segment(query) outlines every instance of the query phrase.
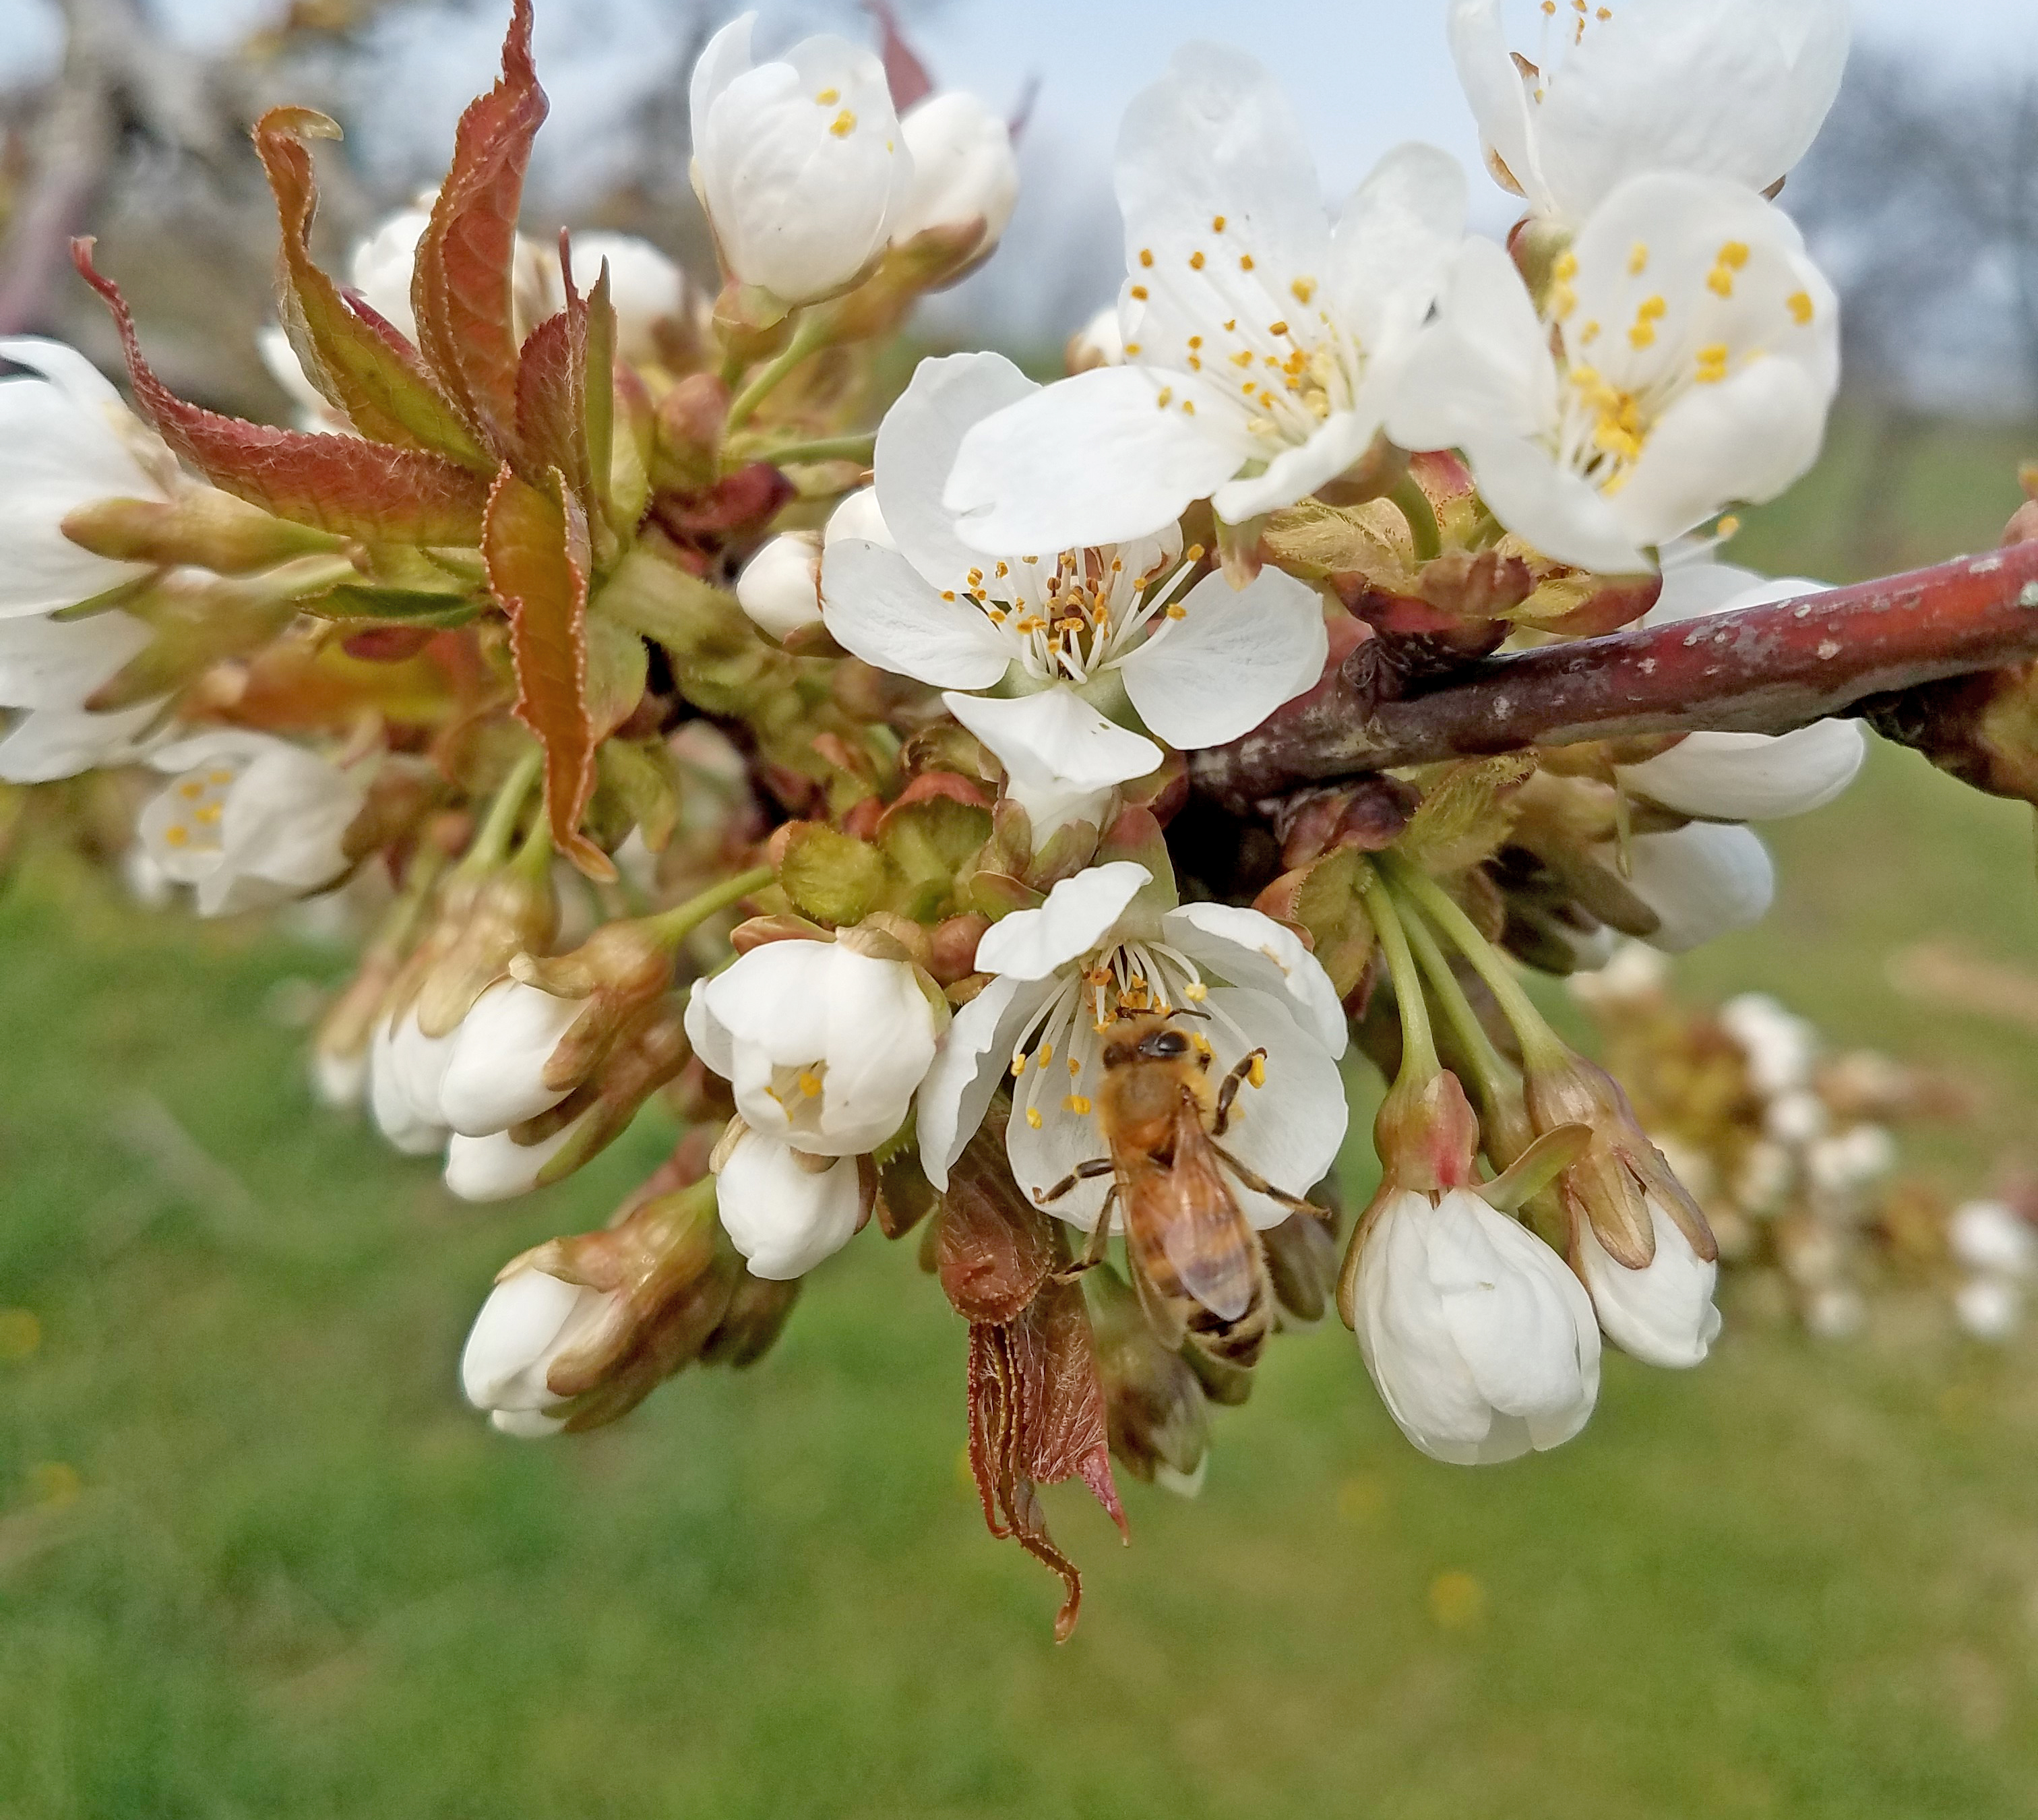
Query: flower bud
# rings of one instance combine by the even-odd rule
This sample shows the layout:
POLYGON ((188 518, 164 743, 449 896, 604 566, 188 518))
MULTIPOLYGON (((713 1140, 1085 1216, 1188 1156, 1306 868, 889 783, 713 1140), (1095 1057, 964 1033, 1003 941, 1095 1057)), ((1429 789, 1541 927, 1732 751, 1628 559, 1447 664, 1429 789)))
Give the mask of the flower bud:
POLYGON ((1211 1437, 1208 1405, 1195 1374, 1183 1358, 1160 1343, 1129 1285, 1106 1263, 1085 1272, 1082 1280, 1090 1316, 1094 1359, 1105 1402, 1111 1454, 1135 1477, 1188 1497, 1200 1491, 1211 1437))
POLYGON ((1646 1363, 1672 1369, 1693 1367, 1703 1361, 1721 1329, 1721 1316, 1712 1299, 1718 1276, 1717 1258, 1700 1257, 1677 1223, 1652 1196, 1647 1201, 1654 1238, 1654 1255, 1646 1267, 1635 1270, 1616 1261, 1599 1242, 1589 1220, 1578 1220, 1574 1228, 1571 1261, 1589 1291, 1602 1330, 1620 1348, 1646 1363))
POLYGON ((616 354, 620 360, 638 366, 659 360, 661 332, 687 334, 692 312, 685 275, 676 264, 652 243, 635 236, 598 231, 575 235, 570 242, 572 272, 576 288, 584 295, 591 291, 605 263, 608 270, 611 303, 616 314, 616 354))
POLYGON ((822 533, 809 529, 782 533, 767 541, 740 573, 735 586, 737 601, 752 622, 767 635, 779 641, 821 620, 820 582, 822 533))
POLYGON ((735 282, 762 290, 786 308, 835 294, 851 284, 885 248, 892 218, 912 185, 912 161, 891 101, 881 62, 869 52, 835 36, 812 37, 794 46, 781 60, 752 66, 749 44, 755 14, 744 14, 717 32, 696 65, 691 84, 694 184, 709 216, 724 267, 735 282))
POLYGON ((214 488, 194 486, 168 500, 106 498, 77 507, 63 517, 63 536, 82 548, 112 560, 159 566, 190 565, 229 577, 255 573, 305 555, 339 550, 346 540, 333 533, 292 523, 214 488))
POLYGON ((1559 1057, 1531 1062, 1524 1082, 1524 1096, 1531 1122, 1538 1136, 1566 1124, 1585 1125, 1592 1132, 1591 1146, 1559 1178, 1561 1196, 1574 1232, 1580 1223, 1589 1222, 1600 1246, 1617 1263, 1635 1271, 1649 1266, 1656 1253, 1656 1215, 1664 1214, 1676 1223, 1699 1260, 1716 1261, 1718 1249, 1699 1208, 1640 1126, 1622 1088, 1606 1071, 1568 1051, 1559 1057))
POLYGON ((824 531, 824 552, 844 537, 858 539, 889 548, 897 548, 879 506, 875 485, 862 487, 845 495, 831 512, 824 531))
POLYGON ((968 257, 978 260, 997 243, 1010 219, 1017 196, 1020 178, 1008 127, 979 100, 964 92, 952 91, 930 97, 907 112, 900 124, 912 162, 912 182, 891 225, 891 244, 901 246, 928 229, 979 224, 980 231, 968 257))
MULTIPOLYGON (((376 1125, 394 1148, 407 1155, 430 1155, 445 1147, 449 1133, 436 1113, 436 1080, 427 1081, 431 1097, 423 1105, 412 1094, 410 1060, 399 1056, 394 1020, 385 1015, 375 1028, 369 1047, 369 1108, 376 1125)), ((415 1021, 406 1014, 406 1021, 415 1031, 415 1021)))
POLYGON ((532 1120, 559 1102, 576 1083, 552 1087, 546 1081, 547 1063, 585 1007, 581 1000, 563 998, 506 977, 487 988, 449 1039, 452 1046, 440 1087, 440 1104, 445 1120, 456 1132, 477 1137, 532 1120))
POLYGON ((1600 1340, 1591 1303, 1578 1279, 1541 1241, 1468 1189, 1456 1189, 1434 1204, 1426 1195, 1402 1190, 1377 1209, 1361 1233, 1354 1311, 1361 1353, 1391 1416, 1422 1451, 1453 1464, 1493 1463, 1559 1445, 1582 1430, 1597 1401, 1600 1340))
POLYGON ((1283 1329, 1313 1327, 1328 1313, 1339 1271, 1339 1251, 1332 1223, 1313 1212, 1298 1211, 1260 1234, 1271 1282, 1280 1310, 1283 1329))
POLYGON ((1065 348, 1065 368, 1070 376, 1100 367, 1124 364, 1125 358, 1124 343, 1117 306, 1113 305, 1100 310, 1069 338, 1065 348))
POLYGON ((723 1318, 702 1348, 701 1363, 741 1370, 758 1361, 775 1344, 787 1323, 800 1294, 801 1281, 797 1278, 780 1280, 764 1279, 743 1266, 739 1272, 723 1318))
POLYGON ((733 1122, 714 1158, 718 1208, 724 1230, 754 1276, 773 1281, 797 1278, 845 1245, 857 1230, 866 1209, 858 1162, 850 1156, 830 1161, 793 1150, 780 1139, 748 1129, 740 1120, 733 1122))
POLYGON ((478 1137, 454 1133, 448 1144, 444 1178, 448 1189, 465 1200, 483 1203, 517 1197, 536 1189, 544 1167, 581 1133, 581 1120, 575 1120, 532 1142, 508 1131, 501 1129, 478 1137))
POLYGON ((577 1346, 601 1319, 609 1299, 597 1290, 559 1280, 536 1268, 519 1265, 498 1283, 476 1320, 461 1358, 462 1389, 472 1405, 490 1412, 492 1425, 502 1432, 529 1439, 557 1432, 564 1427, 563 1417, 550 1413, 565 1401, 550 1390, 546 1380, 555 1359, 577 1346))

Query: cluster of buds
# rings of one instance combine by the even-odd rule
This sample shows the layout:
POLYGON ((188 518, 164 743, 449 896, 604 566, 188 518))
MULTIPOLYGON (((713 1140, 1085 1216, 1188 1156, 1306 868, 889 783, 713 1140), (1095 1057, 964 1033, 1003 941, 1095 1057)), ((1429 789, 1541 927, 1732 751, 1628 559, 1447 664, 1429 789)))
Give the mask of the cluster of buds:
MULTIPOLYGON (((1342 1312, 1390 1411, 1416 1446, 1453 1462, 1499 1461, 1577 1435, 1597 1400, 1601 1337, 1657 1365, 1695 1365, 1717 1335, 1715 1234, 1615 1080, 1556 1040, 1513 970, 1589 968, 1623 934, 1674 951, 1759 917, 1775 881, 1751 821, 1816 809, 1852 779, 1863 740, 1824 697, 1792 727, 1571 728, 1542 744, 1489 734, 1244 803, 1210 780, 1348 712, 1426 699, 1494 656, 1637 628, 1699 647, 1730 635, 1707 619, 1805 591, 1715 561, 1729 503, 1772 498, 1812 463, 1837 380, 1837 305, 1770 191, 1824 116, 1847 40, 1843 0, 1721 1, 1699 67, 1663 3, 1600 10, 1525 78, 1491 0, 1453 0, 1449 37, 1500 178, 1531 205, 1506 248, 1467 235, 1464 174, 1432 147, 1391 152, 1334 218, 1275 79, 1245 56, 1195 47, 1131 106, 1116 158, 1127 264, 1117 305, 1070 343, 1067 377, 1044 386, 992 351, 924 360, 877 422, 883 362, 915 301, 990 256, 1013 207, 1012 131, 979 100, 936 90, 882 8, 883 54, 828 36, 761 57, 747 16, 714 35, 692 75, 693 176, 718 256, 712 282, 638 241, 520 233, 520 181, 543 115, 528 0, 515 0, 498 82, 462 117, 445 181, 354 251, 345 286, 310 257, 316 115, 278 108, 255 131, 282 226, 279 323, 266 352, 301 405, 297 428, 241 423, 178 399, 153 373, 118 290, 76 251, 122 333, 134 410, 68 349, 0 342, 0 779, 36 788, 90 770, 161 774, 134 821, 135 867, 218 915, 354 887, 381 919, 318 1033, 315 1079, 472 1201, 506 1200, 570 1176, 655 1098, 685 1129, 671 1160, 603 1230, 551 1240, 510 1264, 474 1328, 462 1381, 506 1432, 551 1435, 610 1422, 690 1362, 746 1363, 778 1334, 803 1277, 869 1225, 909 1234, 968 1328, 969 1456, 988 1519, 1078 1587, 1035 1493, 1077 1477, 1123 1522, 1111 1466, 1181 1492, 1203 1482, 1217 1407, 1244 1401, 1266 1337, 1342 1312), (1374 1129, 1382 1185, 1341 1253, 1332 1216, 1353 1034, 1394 1083, 1374 1129)), ((2001 593, 2029 578, 2007 557, 1967 579, 2001 593)))

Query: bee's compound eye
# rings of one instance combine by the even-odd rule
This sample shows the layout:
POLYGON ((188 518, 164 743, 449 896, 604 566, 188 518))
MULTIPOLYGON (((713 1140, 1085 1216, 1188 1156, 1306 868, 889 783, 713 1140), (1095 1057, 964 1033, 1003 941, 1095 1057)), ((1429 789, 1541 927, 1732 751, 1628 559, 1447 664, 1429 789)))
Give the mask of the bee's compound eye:
POLYGON ((1153 1033, 1142 1041, 1140 1048, 1142 1053, 1155 1060, 1176 1060, 1187 1054, 1189 1046, 1186 1039, 1180 1033, 1172 1029, 1163 1029, 1153 1033))

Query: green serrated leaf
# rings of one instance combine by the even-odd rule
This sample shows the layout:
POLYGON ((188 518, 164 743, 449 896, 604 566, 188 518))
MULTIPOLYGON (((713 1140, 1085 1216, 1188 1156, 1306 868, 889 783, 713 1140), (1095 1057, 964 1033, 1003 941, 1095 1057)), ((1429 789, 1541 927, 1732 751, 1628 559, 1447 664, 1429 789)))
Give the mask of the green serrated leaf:
POLYGON ((1502 844, 1513 825, 1515 811, 1510 798, 1537 769, 1537 756, 1532 751, 1460 761, 1449 767, 1430 785, 1394 849, 1430 873, 1441 874, 1459 871, 1488 857, 1502 844))
POLYGON ((362 620, 436 628, 453 628, 469 623, 480 612, 479 604, 459 595, 369 586, 343 586, 305 605, 305 610, 319 617, 337 620, 362 620))
POLYGON ((661 744, 610 739, 601 745, 597 754, 597 796, 613 797, 618 819, 642 831, 646 845, 653 852, 664 851, 676 825, 680 806, 680 791, 667 750, 661 744))

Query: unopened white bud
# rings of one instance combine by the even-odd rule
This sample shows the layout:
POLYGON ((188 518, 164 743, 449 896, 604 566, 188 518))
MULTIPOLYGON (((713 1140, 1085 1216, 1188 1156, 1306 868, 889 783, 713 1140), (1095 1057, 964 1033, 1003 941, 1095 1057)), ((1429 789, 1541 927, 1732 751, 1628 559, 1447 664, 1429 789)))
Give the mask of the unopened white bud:
POLYGON ((974 95, 954 90, 931 96, 911 109, 901 120, 901 130, 913 161, 913 182, 892 228, 892 244, 900 245, 930 229, 965 226, 973 220, 983 223, 979 252, 996 243, 1010 220, 1020 187, 1017 166, 1007 124, 974 95))
POLYGON ((461 1388, 472 1405, 490 1412, 492 1423, 500 1431, 531 1439, 559 1431, 563 1421, 547 1412, 563 1403, 547 1386, 546 1378, 555 1359, 578 1344, 583 1333, 600 1317, 608 1299, 600 1291, 564 1282, 534 1268, 520 1268, 495 1285, 472 1329, 460 1363, 461 1388))
POLYGON ((1118 308, 1114 305, 1099 311, 1070 336, 1065 349, 1065 366, 1070 375, 1098 367, 1124 364, 1126 355, 1118 308))
POLYGON ((822 537, 819 531, 804 529, 781 533, 771 538, 753 555, 738 576, 735 592, 745 614, 768 636, 780 640, 821 620, 820 584, 822 537))
POLYGON ((723 1229, 755 1276, 780 1281, 801 1276, 848 1242, 856 1230, 862 1211, 858 1164, 847 1156, 818 1170, 782 1142, 756 1132, 745 1131, 720 1158, 717 1177, 718 1210, 723 1229))
POLYGON ((532 1119, 557 1104, 568 1090, 549 1088, 543 1079, 544 1067, 560 1041, 585 1007, 585 1001, 563 998, 514 980, 502 979, 485 990, 453 1033, 439 1090, 441 1115, 453 1131, 473 1137, 505 1130, 532 1119))
POLYGON ((543 1167, 578 1133, 581 1120, 578 1118, 547 1138, 530 1144, 519 1143, 506 1131, 499 1130, 477 1137, 454 1133, 449 1142, 444 1177, 447 1189, 462 1199, 475 1202, 489 1202, 513 1198, 533 1191, 543 1167))

